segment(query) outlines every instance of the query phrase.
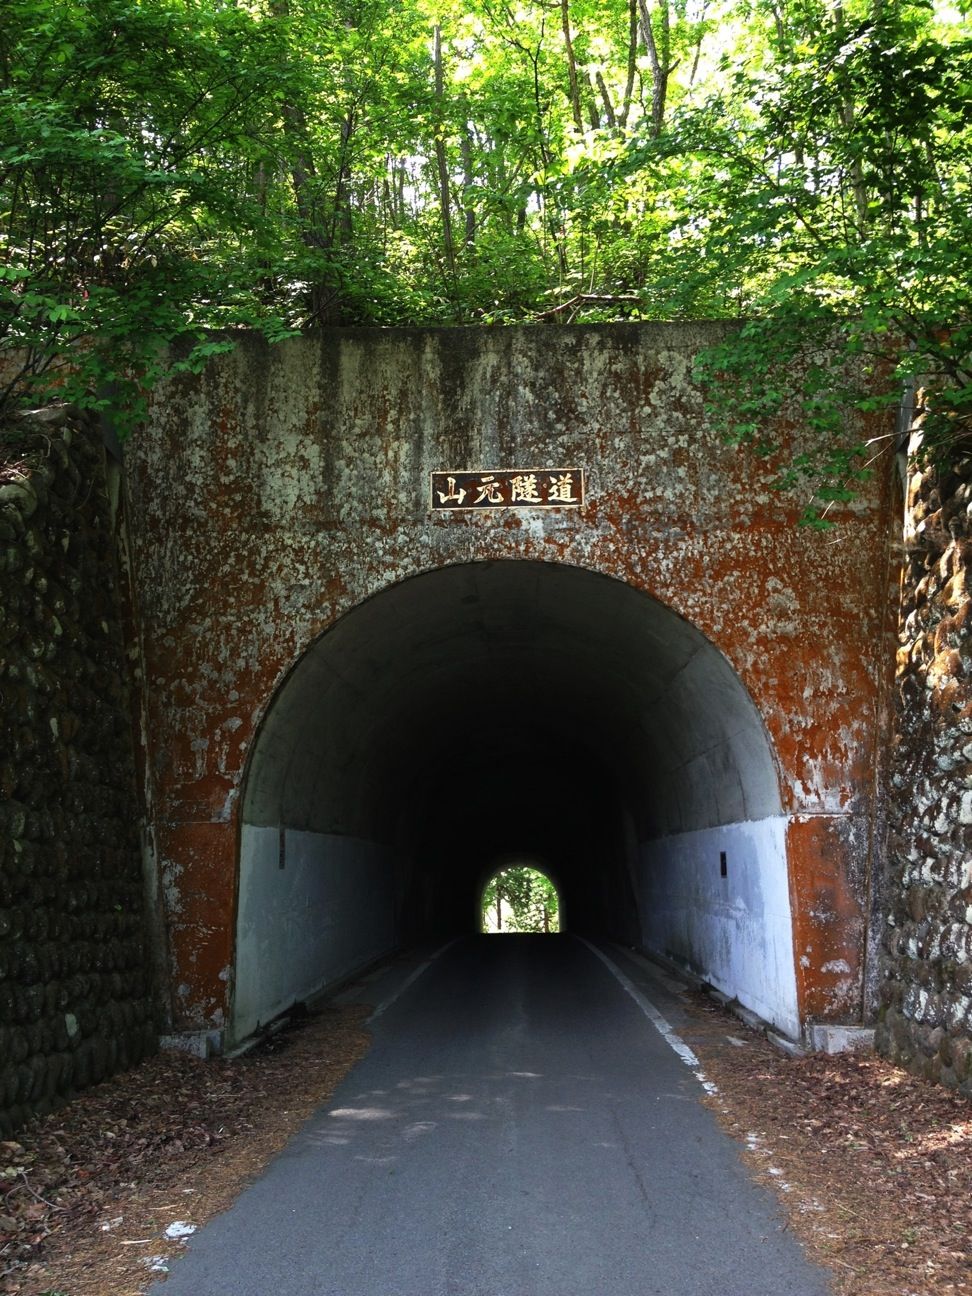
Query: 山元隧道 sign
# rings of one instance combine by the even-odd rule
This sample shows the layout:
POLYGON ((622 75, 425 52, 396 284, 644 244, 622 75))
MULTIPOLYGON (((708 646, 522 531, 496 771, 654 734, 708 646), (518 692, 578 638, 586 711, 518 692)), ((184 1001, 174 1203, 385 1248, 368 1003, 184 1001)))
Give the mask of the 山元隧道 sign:
POLYGON ((431 476, 431 511, 463 509, 583 507, 584 501, 584 470, 578 468, 530 469, 471 471, 432 471, 431 476))

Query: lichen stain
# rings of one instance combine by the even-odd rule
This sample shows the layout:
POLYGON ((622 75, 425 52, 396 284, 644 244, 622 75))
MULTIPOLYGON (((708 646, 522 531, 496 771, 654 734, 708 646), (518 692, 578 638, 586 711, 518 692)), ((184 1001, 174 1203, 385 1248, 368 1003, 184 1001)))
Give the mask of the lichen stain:
POLYGON ((214 1012, 226 1012, 226 982, 219 975, 232 958, 232 932, 227 917, 232 914, 234 895, 234 831, 229 823, 185 822, 159 825, 160 851, 164 859, 178 860, 177 902, 169 914, 169 941, 173 980, 180 989, 182 1024, 211 1025, 214 1012))

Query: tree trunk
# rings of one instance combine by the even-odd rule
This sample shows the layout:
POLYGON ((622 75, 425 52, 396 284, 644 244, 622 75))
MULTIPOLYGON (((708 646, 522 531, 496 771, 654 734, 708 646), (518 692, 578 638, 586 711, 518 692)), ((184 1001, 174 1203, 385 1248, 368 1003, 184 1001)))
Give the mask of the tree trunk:
MULTIPOLYGON (((323 216, 313 195, 318 177, 313 155, 310 148, 307 119, 302 104, 286 102, 281 105, 282 131, 290 146, 290 175, 295 204, 301 227, 301 241, 310 249, 327 252, 333 244, 333 232, 325 229, 323 216)), ((308 322, 326 324, 339 322, 340 307, 337 287, 325 279, 311 285, 308 296, 308 322)), ((273 0, 270 13, 277 18, 290 18, 289 0, 273 0)))
POLYGON ((441 215, 443 231, 443 248, 446 267, 451 279, 455 273, 455 255, 450 206, 450 191, 447 156, 445 145, 443 111, 444 83, 441 37, 441 28, 437 23, 434 28, 434 65, 436 110, 435 131, 435 150, 438 178, 441 215))
POLYGON ((597 89, 599 90, 604 107, 605 115, 609 125, 612 129, 616 129, 617 125, 617 119, 608 88, 605 82, 602 72, 598 70, 595 77, 597 89))
POLYGON ((653 139, 661 134, 666 109, 668 81, 671 70, 668 62, 670 53, 670 30, 667 0, 663 0, 661 11, 661 31, 660 44, 656 39, 647 0, 638 0, 641 19, 642 34, 648 55, 652 78, 652 103, 651 114, 653 139))
POLYGON ((350 245, 352 238, 352 218, 349 187, 350 175, 350 145, 355 126, 355 111, 351 107, 341 125, 341 143, 337 178, 335 187, 334 212, 330 242, 331 246, 350 245))
MULTIPOLYGON (((862 167, 859 160, 853 160, 849 168, 852 194, 858 222, 858 232, 863 232, 868 225, 868 195, 862 167)), ((851 94, 842 90, 839 109, 842 123, 847 134, 849 145, 856 115, 856 109, 851 94)), ((845 17, 842 4, 837 4, 834 11, 837 34, 843 36, 845 29, 845 17)), ((846 79, 840 74, 837 84, 846 79)))
POLYGON ((561 15, 567 61, 570 100, 575 125, 578 131, 583 131, 583 123, 576 64, 570 30, 569 0, 561 0, 561 15))
POLYGON ((638 0, 629 0, 629 39, 626 83, 620 117, 620 125, 622 130, 626 128, 630 112, 637 72, 638 20, 638 0))
POLYGON ((473 165, 473 143, 468 121, 464 127, 461 139, 461 149, 463 169, 463 178, 464 234, 464 244, 467 249, 474 248, 476 237, 476 212, 472 199, 472 191, 475 180, 473 165))
POLYGON ((597 90, 593 78, 588 76, 588 84, 591 91, 591 96, 588 101, 588 113, 590 120, 592 129, 596 130, 600 129, 601 122, 597 104, 597 90))

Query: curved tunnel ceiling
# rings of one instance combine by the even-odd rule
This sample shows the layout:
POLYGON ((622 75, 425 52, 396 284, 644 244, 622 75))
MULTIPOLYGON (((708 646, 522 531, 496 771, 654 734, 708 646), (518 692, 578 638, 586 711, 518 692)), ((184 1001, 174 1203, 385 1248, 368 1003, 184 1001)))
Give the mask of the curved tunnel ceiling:
POLYGON ((534 795, 550 796, 552 788, 569 805, 573 784, 597 778, 612 786, 642 839, 779 814, 778 777, 762 721, 740 680, 718 650, 693 626, 654 599, 618 581, 578 568, 520 560, 445 567, 401 582, 354 609, 310 647, 280 689, 258 736, 248 772, 243 821, 386 841, 399 839, 421 789, 437 783, 448 797, 475 785, 477 774, 503 763, 527 797, 535 764, 542 761, 546 772, 534 795))

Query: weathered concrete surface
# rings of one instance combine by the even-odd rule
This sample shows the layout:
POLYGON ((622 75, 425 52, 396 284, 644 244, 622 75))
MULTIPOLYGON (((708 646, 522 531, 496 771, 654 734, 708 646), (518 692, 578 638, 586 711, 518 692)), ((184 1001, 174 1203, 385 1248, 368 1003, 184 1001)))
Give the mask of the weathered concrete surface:
MULTIPOLYGON (((772 468, 728 451, 708 427, 691 375, 692 356, 717 333, 700 326, 618 326, 584 329, 377 331, 333 333, 268 349, 252 338, 197 378, 174 378, 156 393, 149 427, 132 442, 127 467, 145 649, 148 764, 156 844, 167 897, 177 1021, 187 1027, 221 1026, 230 1008, 234 975, 240 797, 256 734, 288 674, 323 633, 372 596, 415 574, 503 559, 565 565, 615 578, 686 619, 728 664, 754 705, 778 779, 778 813, 785 816, 798 1014, 802 1020, 862 1020, 868 918, 880 827, 876 789, 887 646, 891 474, 878 471, 869 495, 827 535, 796 528, 792 502, 769 490, 772 468), (590 476, 584 512, 428 514, 428 472, 444 468, 552 467, 582 465, 590 476)), ((641 885, 627 864, 648 841, 636 824, 652 788, 633 793, 605 775, 617 802, 614 935, 631 932, 621 907, 641 885)), ((604 619, 588 656, 576 629, 566 681, 594 680, 589 661, 616 643, 604 619)), ((672 733, 696 724, 684 698, 667 725, 672 733)), ((369 735, 342 733, 349 762, 369 735)), ((452 744, 450 761, 469 760, 476 743, 452 744)), ((729 810, 709 823, 746 822, 729 810)), ((714 775, 725 789, 734 776, 730 768, 714 775)), ((516 751, 529 775, 529 749, 516 751)), ((492 643, 486 615, 480 643, 492 643)), ((717 709, 718 690, 700 701, 717 709)), ((277 754, 299 768, 300 755, 277 754)), ((630 697, 634 715, 646 698, 630 697)))
POLYGON ((728 825, 649 842, 643 849, 647 857, 643 878, 644 945, 669 960, 685 965, 680 950, 695 950, 696 966, 690 969, 712 985, 740 999, 764 1021, 777 1026, 789 1037, 800 1037, 801 1027, 793 946, 793 917, 788 888, 785 817, 778 816, 728 825), (726 879, 713 866, 722 853, 726 859, 726 879))
POLYGON ((281 845, 278 827, 243 826, 233 1032, 241 1038, 291 1006, 296 998, 306 998, 395 949, 399 942, 395 919, 395 862, 387 848, 343 835, 287 831, 284 835, 285 869, 279 867, 281 845), (260 875, 268 879, 269 885, 260 883, 260 875))

